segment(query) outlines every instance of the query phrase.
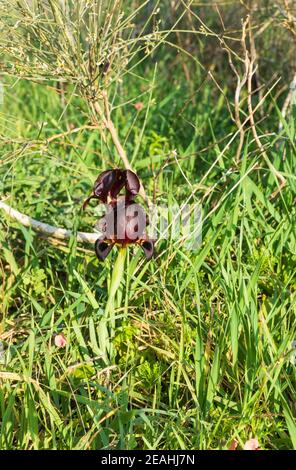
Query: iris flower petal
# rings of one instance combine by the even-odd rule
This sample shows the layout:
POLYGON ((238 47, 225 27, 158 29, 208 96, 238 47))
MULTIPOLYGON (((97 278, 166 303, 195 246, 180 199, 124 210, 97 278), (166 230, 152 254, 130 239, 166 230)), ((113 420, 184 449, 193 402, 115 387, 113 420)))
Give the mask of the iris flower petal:
POLYGON ((102 173, 99 176, 95 182, 93 190, 93 195, 103 202, 106 203, 108 194, 110 194, 116 182, 117 172, 114 170, 107 170, 102 173))
POLYGON ((148 240, 148 239, 141 243, 141 247, 143 250, 147 260, 150 260, 152 257, 154 253, 154 243, 152 240, 148 240))
POLYGON ((93 190, 93 194, 84 202, 83 207, 85 209, 91 199, 94 198, 99 199, 101 202, 105 203, 109 202, 108 197, 110 198, 113 203, 117 198, 121 190, 125 187, 126 191, 126 198, 128 201, 133 199, 138 193, 140 188, 140 182, 136 174, 130 170, 113 169, 111 170, 107 170, 101 173, 98 177, 94 184, 93 190))
POLYGON ((100 261, 104 261, 105 259, 108 255, 113 247, 114 244, 106 241, 104 240, 98 239, 95 243, 95 251, 97 256, 100 261))
POLYGON ((134 196, 138 194, 140 189, 140 182, 136 174, 130 170, 126 170, 126 175, 125 180, 126 178, 125 186, 128 193, 132 196, 134 196))
POLYGON ((107 211, 104 217, 98 221, 99 230, 102 234, 95 244, 95 251, 99 260, 104 261, 110 252, 115 243, 124 247, 136 243, 141 246, 148 261, 152 258, 154 250, 154 240, 147 238, 146 232, 146 228, 149 223, 145 211, 141 206, 134 203, 135 196, 139 193, 140 187, 140 182, 138 177, 132 170, 118 169, 107 170, 101 173, 97 178, 94 184, 92 193, 83 204, 84 209, 92 198, 97 199, 101 202, 107 204, 107 211), (120 191, 125 188, 125 194, 120 196, 120 191))

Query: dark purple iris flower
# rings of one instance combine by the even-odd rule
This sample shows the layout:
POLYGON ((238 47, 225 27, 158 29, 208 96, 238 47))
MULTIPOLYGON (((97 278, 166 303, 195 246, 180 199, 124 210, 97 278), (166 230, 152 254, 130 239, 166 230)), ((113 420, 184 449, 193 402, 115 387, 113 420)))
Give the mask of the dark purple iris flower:
POLYGON ((138 178, 136 174, 130 170, 115 169, 111 170, 107 170, 101 173, 98 177, 94 184, 93 190, 93 194, 84 202, 83 207, 84 209, 91 199, 97 199, 101 202, 111 204, 116 202, 119 194, 121 190, 125 187, 127 201, 132 201, 139 191, 140 187, 140 183, 138 178))
POLYGON ((134 202, 135 197, 139 193, 140 183, 136 174, 130 170, 113 169, 105 171, 99 175, 94 185, 92 194, 83 204, 84 209, 91 199, 97 199, 101 202, 107 205, 107 211, 104 217, 100 219, 98 225, 102 235, 95 243, 95 251, 99 260, 103 261, 107 256, 114 245, 125 247, 131 244, 138 244, 143 250, 148 261, 152 258, 154 250, 154 241, 148 238, 146 234, 146 228, 148 224, 146 213, 142 207, 134 202), (120 197, 120 191, 125 187, 125 195, 120 197))

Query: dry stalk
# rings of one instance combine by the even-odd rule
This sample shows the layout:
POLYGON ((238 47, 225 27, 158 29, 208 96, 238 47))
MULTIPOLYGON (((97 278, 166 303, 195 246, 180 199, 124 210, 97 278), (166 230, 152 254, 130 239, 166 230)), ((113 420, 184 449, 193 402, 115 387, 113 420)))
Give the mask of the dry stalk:
MULTIPOLYGON (((92 105, 93 112, 97 121, 97 117, 99 117, 103 127, 109 131, 113 143, 123 164, 126 169, 133 170, 130 164, 125 151, 120 141, 117 130, 112 120, 110 106, 107 92, 104 90, 102 94, 104 106, 104 111, 99 102, 95 101, 92 105)), ((141 182, 141 185, 139 193, 142 198, 148 203, 149 201, 141 182)))
MULTIPOLYGON (((38 232, 43 234, 60 240, 64 240, 68 239, 74 235, 73 231, 60 228, 41 222, 26 215, 14 209, 9 205, 0 200, 0 207, 8 216, 22 224, 22 225, 27 227, 31 227, 38 232)), ((93 232, 79 232, 79 230, 76 234, 77 242, 94 244, 100 234, 93 232)))
MULTIPOLYGON (((285 119, 286 116, 289 108, 291 104, 293 104, 296 93, 296 72, 295 72, 292 80, 290 83, 289 87, 289 91, 284 102, 281 112, 283 118, 285 119)), ((281 132, 283 128, 283 124, 280 120, 279 127, 279 132, 281 132)))
POLYGON ((286 180, 283 176, 274 166, 270 161, 267 155, 263 145, 258 135, 254 118, 255 110, 253 110, 252 99, 252 78, 257 68, 255 64, 257 59, 256 52, 254 45, 254 40, 252 31, 251 18, 249 17, 248 27, 248 31, 250 42, 250 50, 248 50, 245 41, 243 45, 246 60, 248 64, 248 70, 247 87, 248 95, 247 99, 248 105, 249 119, 252 133, 255 141, 260 152, 270 169, 280 182, 278 188, 272 193, 271 198, 276 197, 286 184, 286 180))
MULTIPOLYGON (((245 136, 244 126, 243 125, 240 118, 241 108, 240 98, 241 92, 246 83, 248 78, 249 68, 249 63, 248 58, 245 53, 244 64, 244 73, 242 77, 241 77, 239 72, 233 63, 230 51, 228 47, 226 50, 228 54, 229 64, 231 68, 236 76, 237 82, 234 99, 235 122, 239 131, 239 142, 238 147, 236 153, 235 160, 237 163, 239 162, 245 136)), ((241 43, 244 50, 246 41, 246 29, 249 22, 249 16, 242 22, 242 30, 241 43)))

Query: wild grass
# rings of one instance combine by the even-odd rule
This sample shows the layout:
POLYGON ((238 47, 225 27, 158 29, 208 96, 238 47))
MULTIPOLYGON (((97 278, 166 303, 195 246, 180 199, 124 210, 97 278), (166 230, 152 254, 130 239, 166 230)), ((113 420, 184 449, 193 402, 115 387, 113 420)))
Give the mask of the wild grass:
MULTIPOLYGON (((296 449, 295 398, 295 363, 292 346, 295 339, 296 236, 295 231, 295 106, 284 117, 282 113, 283 95, 276 96, 277 86, 266 97, 260 111, 266 119, 256 124, 257 133, 272 166, 268 165, 257 144, 251 127, 247 122, 241 156, 236 159, 240 132, 228 112, 228 96, 232 96, 236 85, 219 75, 225 86, 220 94, 195 63, 186 79, 183 61, 174 62, 175 54, 163 48, 159 53, 157 67, 149 58, 116 84, 110 84, 112 118, 129 161, 141 178, 147 194, 159 204, 200 201, 203 209, 202 246, 193 252, 177 239, 158 240, 155 259, 147 264, 136 248, 129 251, 122 283, 116 299, 115 360, 105 367, 101 359, 99 321, 108 300, 108 288, 116 255, 115 251, 104 263, 99 263, 91 246, 76 244, 76 230, 92 230, 96 219, 93 212, 82 213, 81 206, 99 172, 123 164, 109 137, 105 138, 89 119, 88 101, 69 86, 64 95, 52 79, 47 85, 9 78, 5 79, 5 93, 0 118, 1 152, 1 197, 19 210, 39 220, 73 230, 73 238, 63 241, 45 238, 1 215, 0 230, 1 313, 0 336, 2 347, 0 351, 0 449, 227 449, 235 438, 241 447, 248 438, 257 436, 262 449, 296 449), (62 330, 67 338, 66 349, 58 349, 53 342, 54 335, 62 330), (278 172, 285 178, 286 184, 280 188, 278 172), (139 112, 133 104, 142 101, 145 106, 139 112)), ((248 117, 244 100, 240 116, 248 117)))

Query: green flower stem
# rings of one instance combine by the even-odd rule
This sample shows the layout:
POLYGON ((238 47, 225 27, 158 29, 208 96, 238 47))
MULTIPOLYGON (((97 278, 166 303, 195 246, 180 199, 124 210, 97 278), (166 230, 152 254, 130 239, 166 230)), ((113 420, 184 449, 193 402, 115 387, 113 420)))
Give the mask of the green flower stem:
POLYGON ((99 329, 100 329, 100 346, 102 350, 103 354, 103 359, 108 362, 107 358, 109 357, 109 361, 111 360, 113 355, 112 342, 112 338, 114 334, 115 328, 115 300, 116 294, 119 288, 122 281, 124 275, 124 271, 126 254, 126 248, 122 246, 119 250, 118 255, 113 268, 109 290, 108 300, 106 305, 104 314, 101 321, 99 329))

